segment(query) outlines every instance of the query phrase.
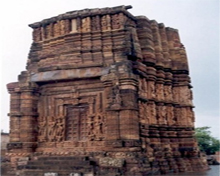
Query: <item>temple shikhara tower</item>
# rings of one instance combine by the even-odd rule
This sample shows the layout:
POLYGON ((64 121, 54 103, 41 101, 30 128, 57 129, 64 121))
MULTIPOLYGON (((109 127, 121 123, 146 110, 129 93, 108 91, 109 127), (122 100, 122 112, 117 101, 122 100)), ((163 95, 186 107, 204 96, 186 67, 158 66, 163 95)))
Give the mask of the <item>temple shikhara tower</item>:
POLYGON ((177 30, 143 16, 134 16, 127 11, 132 6, 118 6, 113 8, 87 9, 69 12, 28 25, 33 29, 33 42, 29 54, 26 69, 18 77, 18 82, 8 83, 7 88, 10 94, 10 139, 7 156, 10 160, 10 168, 6 175, 15 172, 23 176, 80 176, 113 176, 117 175, 138 176, 162 173, 197 171, 207 169, 206 161, 200 153, 194 135, 194 123, 195 119, 193 111, 192 96, 187 56, 177 30))

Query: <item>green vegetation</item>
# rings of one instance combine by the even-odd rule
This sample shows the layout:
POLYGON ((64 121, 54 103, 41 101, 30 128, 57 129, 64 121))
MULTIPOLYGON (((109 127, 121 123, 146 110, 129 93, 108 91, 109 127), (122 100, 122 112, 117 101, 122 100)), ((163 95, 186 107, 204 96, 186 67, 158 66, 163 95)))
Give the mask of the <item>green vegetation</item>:
POLYGON ((210 127, 204 126, 206 127, 199 127, 195 129, 195 136, 198 142, 199 147, 201 151, 206 153, 207 155, 214 154, 215 152, 220 150, 220 140, 216 138, 211 136, 211 132, 209 131, 210 127))

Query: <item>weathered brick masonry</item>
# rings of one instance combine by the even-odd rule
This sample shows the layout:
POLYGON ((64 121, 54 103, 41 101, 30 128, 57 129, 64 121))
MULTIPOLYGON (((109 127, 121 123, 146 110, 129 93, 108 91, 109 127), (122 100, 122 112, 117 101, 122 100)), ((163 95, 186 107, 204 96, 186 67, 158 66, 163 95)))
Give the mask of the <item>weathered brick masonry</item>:
POLYGON ((96 9, 87 9, 69 12, 29 25, 33 30, 33 41, 28 58, 26 70, 19 75, 18 82, 8 84, 7 88, 11 96, 10 113, 10 141, 7 155, 10 159, 12 169, 6 175, 15 172, 21 175, 47 175, 51 173, 62 175, 72 175, 79 173, 86 175, 119 175, 138 176, 159 173, 180 172, 202 170, 207 169, 207 163, 200 155, 197 144, 194 138, 194 117, 192 99, 192 95, 187 58, 184 46, 180 42, 178 30, 167 27, 163 24, 142 16, 134 16, 127 11, 132 6, 117 6, 119 7, 96 9))

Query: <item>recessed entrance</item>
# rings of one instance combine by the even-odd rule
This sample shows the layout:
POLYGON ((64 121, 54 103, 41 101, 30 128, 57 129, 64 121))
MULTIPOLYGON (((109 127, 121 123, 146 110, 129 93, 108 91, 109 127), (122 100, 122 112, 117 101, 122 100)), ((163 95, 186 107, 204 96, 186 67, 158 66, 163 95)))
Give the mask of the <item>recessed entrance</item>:
POLYGON ((71 105, 67 106, 66 126, 66 140, 71 141, 83 141, 87 140, 88 133, 87 128, 87 119, 88 105, 84 104, 82 105, 71 105))

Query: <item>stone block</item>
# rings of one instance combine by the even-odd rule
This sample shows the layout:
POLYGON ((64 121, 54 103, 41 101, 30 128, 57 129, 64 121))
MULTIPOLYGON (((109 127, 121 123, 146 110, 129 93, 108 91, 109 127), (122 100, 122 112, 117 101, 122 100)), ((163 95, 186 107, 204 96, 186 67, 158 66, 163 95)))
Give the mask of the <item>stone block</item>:
POLYGON ((105 158, 100 158, 99 161, 100 166, 109 167, 120 167, 118 168, 122 167, 125 161, 124 159, 118 159, 107 157, 105 158))
POLYGON ((56 173, 51 173, 53 172, 50 173, 49 171, 48 173, 44 173, 44 176, 58 176, 58 174, 56 173))
POLYGON ((80 173, 70 173, 69 176, 82 176, 82 174, 80 173))

